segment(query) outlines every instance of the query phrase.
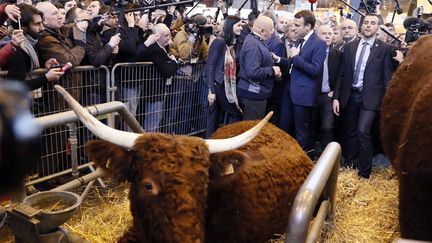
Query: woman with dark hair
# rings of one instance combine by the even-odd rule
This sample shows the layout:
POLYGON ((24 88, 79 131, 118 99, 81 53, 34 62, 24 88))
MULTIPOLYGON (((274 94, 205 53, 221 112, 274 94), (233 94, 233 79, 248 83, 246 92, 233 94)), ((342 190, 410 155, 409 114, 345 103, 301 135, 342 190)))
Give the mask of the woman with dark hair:
POLYGON ((206 66, 206 77, 209 90, 208 96, 209 108, 209 115, 207 121, 207 126, 206 137, 209 137, 217 128, 220 120, 221 108, 226 112, 228 123, 233 123, 242 119, 242 114, 236 94, 236 61, 234 47, 236 41, 236 37, 240 35, 242 28, 242 23, 238 17, 234 16, 227 16, 224 21, 223 32, 223 36, 215 39, 210 46, 208 56, 208 60, 206 66))

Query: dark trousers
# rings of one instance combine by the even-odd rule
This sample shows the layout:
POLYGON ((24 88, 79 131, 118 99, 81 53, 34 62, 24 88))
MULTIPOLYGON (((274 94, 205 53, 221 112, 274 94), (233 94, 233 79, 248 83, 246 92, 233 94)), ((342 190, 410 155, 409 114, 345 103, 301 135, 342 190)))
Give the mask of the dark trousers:
POLYGON ((362 98, 362 94, 358 92, 352 92, 351 94, 344 112, 344 120, 347 134, 346 155, 348 160, 353 161, 358 157, 358 163, 359 175, 363 177, 369 177, 371 173, 372 169, 373 150, 371 133, 374 120, 377 112, 375 111, 366 110, 363 105, 362 98))
POLYGON ((265 117, 266 113, 267 100, 266 99, 258 100, 253 100, 241 97, 239 97, 240 104, 243 111, 243 120, 259 120, 265 117))
POLYGON ((322 150, 324 150, 327 145, 334 140, 333 129, 334 131, 334 116, 332 108, 332 97, 328 97, 328 93, 323 93, 318 96, 318 106, 319 114, 320 128, 321 138, 320 143, 321 141, 322 150))
POLYGON ((312 124, 312 120, 313 106, 301 106, 293 104, 294 117, 295 137, 298 142, 305 152, 314 149, 313 143, 312 124))
POLYGON ((237 108, 235 103, 229 103, 226 97, 224 85, 219 84, 215 83, 215 91, 216 99, 213 105, 209 105, 209 112, 207 122, 206 138, 210 138, 211 134, 215 132, 219 124, 222 109, 227 113, 228 119, 228 124, 239 121, 241 121, 242 117, 241 113, 237 108))
POLYGON ((294 115, 293 106, 290 95, 289 89, 289 85, 288 83, 285 87, 284 92, 281 98, 280 108, 279 123, 278 127, 283 130, 289 134, 293 137, 295 137, 294 130, 294 115))

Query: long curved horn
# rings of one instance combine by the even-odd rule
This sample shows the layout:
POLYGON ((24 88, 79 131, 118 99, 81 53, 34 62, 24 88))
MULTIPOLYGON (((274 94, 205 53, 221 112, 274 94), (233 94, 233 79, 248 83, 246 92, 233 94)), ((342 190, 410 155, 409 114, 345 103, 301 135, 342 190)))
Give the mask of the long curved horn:
POLYGON ((59 85, 55 85, 54 88, 59 92, 74 111, 84 125, 94 134, 101 139, 115 144, 128 149, 132 149, 136 139, 142 134, 120 131, 112 128, 104 124, 98 120, 94 117, 73 98, 63 87, 59 85))
POLYGON ((273 114, 273 112, 272 111, 267 114, 265 118, 263 119, 256 125, 247 131, 241 134, 231 138, 223 139, 207 139, 205 140, 208 147, 210 153, 215 153, 222 152, 235 149, 240 147, 252 140, 260 131, 266 124, 269 120, 273 114))

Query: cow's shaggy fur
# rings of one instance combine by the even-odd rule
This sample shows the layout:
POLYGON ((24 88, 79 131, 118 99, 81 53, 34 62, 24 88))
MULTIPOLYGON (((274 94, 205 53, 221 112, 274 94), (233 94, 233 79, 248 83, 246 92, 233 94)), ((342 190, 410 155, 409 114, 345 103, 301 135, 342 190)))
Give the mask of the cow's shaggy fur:
POLYGON ((409 52, 409 54, 393 76, 383 101, 381 120, 382 143, 396 171, 399 179, 399 208, 400 214, 399 218, 402 237, 420 240, 432 240, 432 139, 432 64, 432 36, 427 36, 419 39, 409 52))
MULTIPOLYGON (((312 162, 294 139, 284 132, 269 123, 255 139, 237 150, 244 155, 242 165, 234 175, 223 177, 219 180, 212 181, 209 188, 207 227, 206 242, 264 242, 270 238, 276 233, 284 233, 292 203, 298 190, 301 186, 312 168, 312 162)), ((249 121, 233 124, 219 129, 211 138, 225 138, 234 136, 243 132, 252 127, 256 122, 249 121)), ((215 154, 210 157, 212 162, 216 160, 219 154, 215 154)))
MULTIPOLYGON (((127 151, 107 142, 97 141, 88 144, 89 154, 96 164, 109 170, 114 178, 120 181, 128 181, 131 185, 130 196, 133 227, 122 237, 121 241, 138 242, 263 242, 268 239, 275 233, 282 233, 286 225, 291 204, 297 191, 308 175, 312 167, 312 163, 293 139, 285 133, 269 123, 256 138, 246 145, 237 150, 209 155, 208 149, 202 140, 194 137, 157 134, 145 134, 138 139, 132 151, 127 151), (233 165, 234 173, 222 176, 221 172, 229 165, 233 165)), ((257 122, 242 122, 224 127, 216 132, 213 138, 226 138, 239 134, 253 126, 257 122)))

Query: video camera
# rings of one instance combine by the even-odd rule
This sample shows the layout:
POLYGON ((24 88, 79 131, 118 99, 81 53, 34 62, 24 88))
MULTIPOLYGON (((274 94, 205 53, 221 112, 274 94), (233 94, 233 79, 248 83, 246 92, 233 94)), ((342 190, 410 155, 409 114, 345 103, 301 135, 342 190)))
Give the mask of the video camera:
POLYGON ((410 43, 416 41, 420 36, 428 34, 432 31, 432 25, 423 21, 421 18, 412 17, 408 17, 404 20, 403 25, 406 30, 405 39, 405 43, 410 43))
POLYGON ((202 36, 209 35, 213 34, 213 27, 210 25, 206 25, 207 23, 207 18, 201 14, 196 14, 185 20, 185 30, 189 33, 193 33, 199 35, 197 36, 202 36))
POLYGON ((363 1, 360 3, 359 10, 362 9, 366 9, 367 14, 368 13, 375 14, 377 13, 377 6, 381 4, 381 0, 365 0, 367 1, 363 1))

